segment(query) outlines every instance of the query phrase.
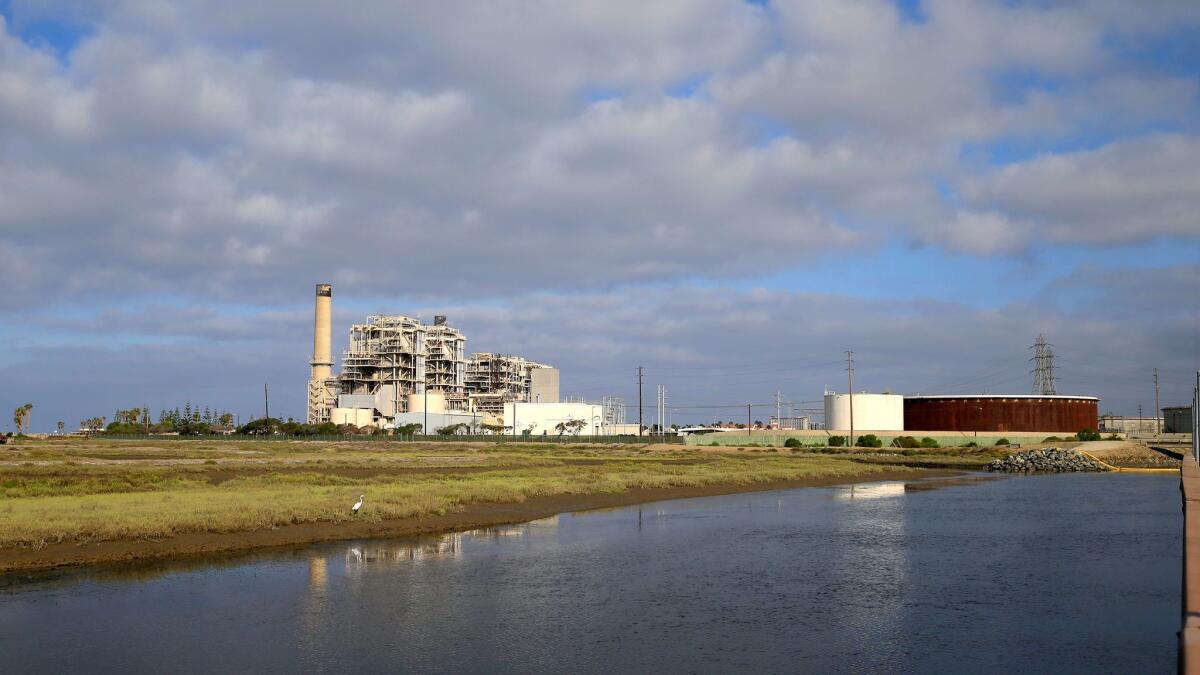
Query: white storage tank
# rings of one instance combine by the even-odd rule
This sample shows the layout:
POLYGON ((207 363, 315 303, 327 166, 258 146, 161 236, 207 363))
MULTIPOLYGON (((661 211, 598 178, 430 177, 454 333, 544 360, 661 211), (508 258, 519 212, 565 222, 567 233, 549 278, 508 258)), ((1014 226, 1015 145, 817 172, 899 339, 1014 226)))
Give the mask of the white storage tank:
POLYGON ((850 411, 853 398, 853 427, 856 433, 860 431, 904 431, 904 396, 895 394, 854 393, 852 397, 847 394, 826 393, 824 399, 826 430, 848 431, 851 426, 850 411))
POLYGON ((407 412, 426 412, 426 401, 428 406, 428 412, 440 414, 447 412, 446 398, 443 392, 435 392, 431 391, 427 393, 413 394, 408 394, 408 405, 407 412))

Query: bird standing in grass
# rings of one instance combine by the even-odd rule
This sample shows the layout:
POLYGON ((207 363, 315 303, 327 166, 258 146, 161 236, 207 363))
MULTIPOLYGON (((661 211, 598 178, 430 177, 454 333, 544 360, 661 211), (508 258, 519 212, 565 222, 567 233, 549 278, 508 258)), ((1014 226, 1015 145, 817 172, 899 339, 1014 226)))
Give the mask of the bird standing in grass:
POLYGON ((363 505, 365 499, 365 495, 360 495, 359 499, 353 506, 351 510, 351 515, 357 515, 363 505))

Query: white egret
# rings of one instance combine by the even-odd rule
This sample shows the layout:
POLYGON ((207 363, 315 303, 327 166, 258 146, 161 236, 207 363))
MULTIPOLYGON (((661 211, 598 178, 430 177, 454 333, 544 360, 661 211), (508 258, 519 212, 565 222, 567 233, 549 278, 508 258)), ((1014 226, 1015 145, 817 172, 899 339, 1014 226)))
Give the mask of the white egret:
POLYGON ((359 500, 354 504, 351 510, 351 515, 357 515, 357 514, 363 505, 365 498, 365 494, 360 496, 359 500))

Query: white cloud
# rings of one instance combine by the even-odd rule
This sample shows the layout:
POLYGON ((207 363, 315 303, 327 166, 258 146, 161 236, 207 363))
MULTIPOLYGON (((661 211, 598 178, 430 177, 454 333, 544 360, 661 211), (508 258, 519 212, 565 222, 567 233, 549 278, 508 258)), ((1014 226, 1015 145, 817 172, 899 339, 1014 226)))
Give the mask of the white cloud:
POLYGON ((381 3, 346 9, 316 2, 247 2, 221 12, 195 2, 14 3, 15 22, 66 15, 91 29, 66 55, 32 48, 0 22, 0 251, 22 263, 27 293, 0 302, 71 301, 147 294, 278 300, 322 276, 351 290, 456 298, 703 278, 715 282, 789 269, 808 255, 877 243, 892 235, 983 255, 1006 255, 1049 241, 1088 244, 1195 235, 1193 196, 1181 186, 1195 177, 1196 82, 1123 63, 1103 39, 1112 33, 1134 41, 1194 18, 1185 4, 1166 6, 1174 21, 1135 21, 1113 2, 1025 4, 938 0, 922 4, 924 22, 907 21, 883 0, 777 2, 765 8, 741 2, 671 0, 659 3, 381 3), (1159 142, 1185 147, 1139 160, 1133 140, 1098 151, 1043 157, 996 172, 964 158, 964 146, 1010 138, 1043 142, 1079 134, 1119 135, 1152 123, 1174 124, 1184 130, 1159 142), (1100 196, 1070 181, 1076 174, 1084 184, 1115 183, 1100 196), (695 98, 671 94, 684 83, 699 87, 695 98), (997 81, 1014 72, 1030 74, 1030 83, 997 81))
POLYGON ((1200 165, 1200 138, 1178 135, 1157 135, 1115 143, 1093 150, 1042 156, 1007 166, 995 172, 965 181, 963 195, 968 201, 1033 223, 1031 234, 1045 240, 1073 244, 1115 243, 1139 241, 1155 236, 1200 237, 1200 165))

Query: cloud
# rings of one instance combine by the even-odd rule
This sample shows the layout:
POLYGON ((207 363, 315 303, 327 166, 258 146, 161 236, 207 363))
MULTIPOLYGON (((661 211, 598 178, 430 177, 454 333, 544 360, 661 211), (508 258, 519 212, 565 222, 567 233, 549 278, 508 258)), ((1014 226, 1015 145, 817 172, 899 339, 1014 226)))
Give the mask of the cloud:
MULTIPOLYGON (((1160 236, 1193 237, 1200 235, 1200 195, 1194 187, 1200 184, 1200 138, 1181 135, 1156 135, 1115 143, 1093 150, 1039 156, 1026 162, 1013 163, 987 175, 967 179, 962 192, 967 202, 1006 213, 1008 218, 1025 220, 1033 224, 1023 228, 1043 240, 1072 244, 1137 242, 1160 236)), ((1005 230, 997 218, 997 230, 1005 230)))

